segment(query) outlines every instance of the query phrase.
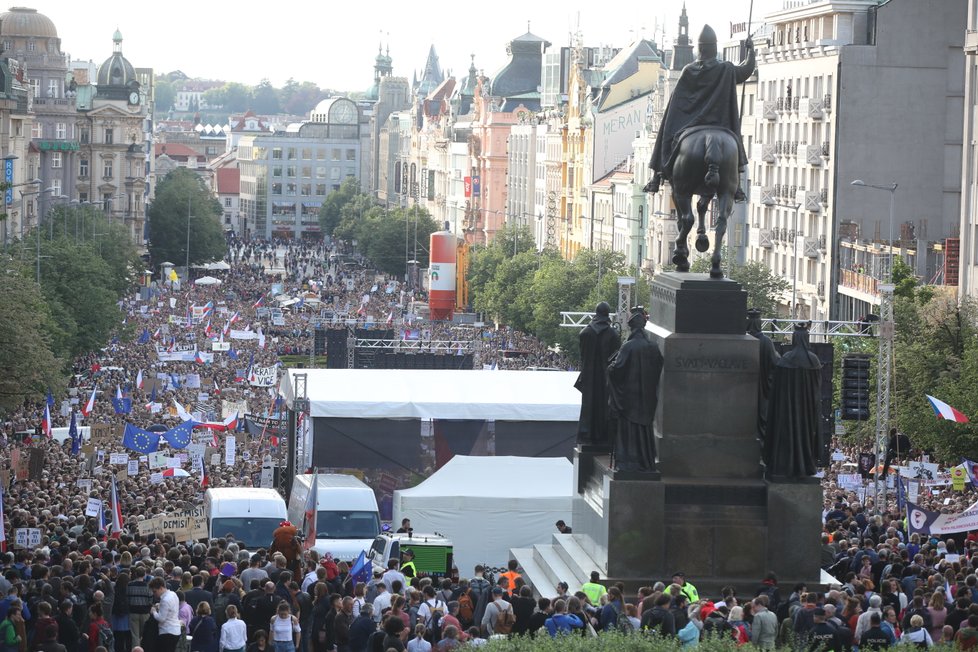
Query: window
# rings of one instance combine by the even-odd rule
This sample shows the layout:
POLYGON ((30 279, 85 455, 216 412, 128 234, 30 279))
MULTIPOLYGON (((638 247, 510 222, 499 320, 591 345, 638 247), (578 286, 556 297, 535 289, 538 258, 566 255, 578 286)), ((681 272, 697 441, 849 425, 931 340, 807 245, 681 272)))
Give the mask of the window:
POLYGON ((52 197, 59 197, 61 194, 61 179, 53 179, 51 185, 52 189, 52 197))
POLYGON ((104 133, 104 144, 114 144, 114 130, 111 128, 105 128, 104 133))
POLYGON ((311 196, 312 185, 308 183, 303 183, 300 188, 300 195, 305 197, 311 196))
POLYGON ((312 176, 312 167, 310 166, 303 166, 302 169, 302 177, 305 178, 311 178, 312 176))
POLYGON ((312 148, 303 148, 301 151, 301 158, 304 160, 312 160, 312 148))
POLYGON ((232 198, 230 197, 225 197, 224 202, 225 209, 226 208, 231 208, 232 206, 232 198))
POLYGON ((80 192, 79 195, 79 202, 87 202, 88 200, 88 194, 85 192, 80 192))
POLYGON ((27 45, 27 50, 30 52, 34 52, 36 48, 36 44, 34 40, 28 40, 27 45))
POLYGON ((286 182, 285 195, 292 195, 292 196, 296 195, 297 189, 297 184, 293 182, 286 182))
POLYGON ((286 153, 288 160, 295 160, 296 158, 296 148, 292 147, 288 148, 286 153))
POLYGON ((326 178, 327 174, 327 168, 324 166, 316 166, 316 178, 326 178))
POLYGON ((278 147, 276 147, 272 149, 272 159, 279 160, 283 159, 282 158, 282 148, 278 147))
POLYGON ((355 161, 356 159, 356 150, 354 149, 347 149, 346 152, 346 160, 349 161, 355 161))
POLYGON ((51 153, 51 167, 56 169, 62 167, 62 152, 56 151, 51 153))
POLYGON ((273 182, 271 191, 273 195, 282 195, 282 182, 273 182))
POLYGON ((86 126, 80 129, 79 139, 82 144, 88 144, 90 140, 89 130, 86 126))
POLYGON ((317 149, 316 152, 316 159, 319 160, 326 160, 326 150, 324 149, 317 149))
POLYGON ((63 140, 67 138, 67 127, 66 123, 56 123, 56 139, 63 140))
POLYGON ((79 164, 79 177, 89 177, 89 159, 80 159, 79 164))
POLYGON ((278 165, 279 166, 273 166, 272 171, 272 176, 275 177, 281 177, 282 175, 282 166, 278 165))
POLYGON ((31 90, 31 96, 36 99, 40 97, 40 80, 36 79, 29 79, 29 83, 31 90))
POLYGON ((4 51, 8 51, 10 50, 12 46, 10 41, 5 40, 2 44, 2 47, 4 51))
POLYGON ((316 196, 325 196, 327 193, 326 188, 326 184, 322 183, 315 184, 316 196))
POLYGON ((22 120, 12 120, 12 128, 15 136, 19 137, 22 136, 22 120))
POLYGON ((215 146, 207 146, 205 149, 206 155, 211 156, 213 156, 217 154, 217 147, 215 146))
POLYGON ((334 148, 331 153, 332 157, 331 160, 334 161, 340 161, 341 159, 341 150, 338 148, 334 148))
POLYGON ((290 165, 286 167, 286 176, 289 177, 295 177, 297 174, 297 167, 298 166, 290 165))
POLYGON ((103 177, 110 180, 113 176, 114 166, 113 164, 115 162, 111 159, 105 159, 103 162, 103 177))
POLYGON ((48 97, 53 98, 58 98, 60 88, 58 79, 50 79, 48 89, 48 97))
POLYGON ((334 167, 330 169, 330 179, 333 180, 339 180, 340 178, 340 168, 336 167, 334 167))
POLYGON ((38 122, 33 122, 31 128, 31 138, 35 139, 39 139, 43 137, 43 129, 42 124, 38 122))
POLYGON ((112 212, 112 197, 111 193, 104 193, 103 196, 103 210, 106 212, 112 212))

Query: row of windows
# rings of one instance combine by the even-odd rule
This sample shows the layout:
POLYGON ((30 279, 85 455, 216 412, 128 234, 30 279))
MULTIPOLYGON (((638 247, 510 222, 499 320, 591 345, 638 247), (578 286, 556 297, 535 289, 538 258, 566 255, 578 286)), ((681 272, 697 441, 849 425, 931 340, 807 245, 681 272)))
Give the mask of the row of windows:
MULTIPOLYGON (((33 122, 31 128, 31 137, 34 139, 53 138, 59 140, 74 140, 76 127, 72 124, 59 122, 53 125, 53 134, 45 134, 44 124, 39 122, 33 122)), ((81 144, 89 144, 91 141, 90 131, 88 127, 78 127, 78 139, 81 144)), ((103 144, 114 144, 114 128, 107 127, 102 130, 103 144)))
MULTIPOLYGON (((323 196, 327 195, 327 184, 323 183, 304 183, 300 184, 292 182, 280 183, 282 182, 273 182, 271 185, 271 194, 283 196, 323 196)), ((339 190, 339 184, 330 184, 331 190, 339 190)), ((347 177, 355 177, 355 174, 348 174, 347 177)))
MULTIPOLYGON (((337 180, 341 178, 342 172, 341 168, 337 167, 316 166, 315 171, 316 178, 322 179, 329 178, 333 180, 337 180)), ((272 177, 282 177, 284 172, 284 176, 294 178, 299 176, 300 169, 296 166, 273 166, 272 171, 272 177)), ((301 166, 301 178, 313 178, 313 166, 301 166)), ((348 168, 346 170, 346 176, 355 176, 355 170, 348 168)))
MULTIPOLYGON (((297 148, 291 147, 287 148, 275 147, 272 150, 272 160, 282 160, 284 155, 285 160, 294 160, 298 159, 305 160, 317 160, 327 160, 327 150, 318 148, 297 148)), ((339 161, 343 160, 344 150, 340 148, 333 148, 329 151, 330 161, 339 161)), ((357 150, 353 148, 345 149, 345 160, 351 162, 357 160, 357 150)))

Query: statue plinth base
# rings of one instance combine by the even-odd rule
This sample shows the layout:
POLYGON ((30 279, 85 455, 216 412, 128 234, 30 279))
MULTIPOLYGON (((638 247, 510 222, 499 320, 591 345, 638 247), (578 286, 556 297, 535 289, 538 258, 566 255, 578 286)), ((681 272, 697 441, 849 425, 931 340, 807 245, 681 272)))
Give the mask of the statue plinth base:
MULTIPOLYGON (((750 595, 768 570, 776 572, 783 587, 802 581, 814 586, 819 580, 822 491, 817 481, 765 481, 756 431, 759 341, 746 334, 746 295, 733 280, 710 281, 707 275, 668 273, 657 276, 653 284, 652 320, 647 329, 664 358, 655 425, 659 476, 613 471, 609 456, 581 450, 574 455, 577 494, 573 510, 573 535, 556 535, 550 550, 532 554, 528 566, 546 567, 544 583, 556 578, 578 586, 595 569, 610 582, 624 580, 628 593, 655 580, 669 581, 675 571, 683 571, 705 597, 716 597, 724 584, 736 587, 742 595, 750 595)), ((522 563, 526 551, 513 551, 522 563)), ((548 596, 549 585, 537 590, 548 596)))

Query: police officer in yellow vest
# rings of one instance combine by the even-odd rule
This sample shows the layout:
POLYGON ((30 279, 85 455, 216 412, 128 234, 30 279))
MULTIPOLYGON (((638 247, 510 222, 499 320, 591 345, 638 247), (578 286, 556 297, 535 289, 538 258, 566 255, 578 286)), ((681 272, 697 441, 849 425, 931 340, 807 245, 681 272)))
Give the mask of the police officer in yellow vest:
POLYGON ((409 581, 417 576, 417 569, 414 560, 415 556, 412 549, 404 549, 402 552, 402 562, 400 568, 401 572, 405 577, 409 581))
POLYGON ((685 595, 691 604, 696 602, 700 599, 696 587, 686 580, 684 572, 677 572, 673 574, 672 582, 679 585, 683 594, 685 595))
POLYGON ((590 575, 590 581, 583 584, 581 590, 588 598, 592 605, 600 605, 600 600, 601 596, 607 593, 607 588, 603 585, 599 583, 600 575, 597 571, 592 571, 590 575))

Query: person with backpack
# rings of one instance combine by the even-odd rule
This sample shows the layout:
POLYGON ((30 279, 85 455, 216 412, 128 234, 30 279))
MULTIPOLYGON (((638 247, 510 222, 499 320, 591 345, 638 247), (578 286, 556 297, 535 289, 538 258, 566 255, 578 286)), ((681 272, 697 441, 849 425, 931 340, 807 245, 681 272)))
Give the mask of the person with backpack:
POLYGON ((15 599, 10 604, 5 618, 0 623, 0 646, 2 646, 2 652, 19 652, 22 642, 26 641, 26 632, 24 620, 21 614, 21 604, 19 599, 15 599))
POLYGON ((418 622, 424 624, 427 632, 427 640, 433 644, 437 643, 441 640, 442 632, 442 620, 447 610, 447 606, 445 602, 437 598, 435 588, 429 584, 424 587, 422 592, 425 599, 419 607, 418 616, 418 622))
POLYGON ((114 634, 111 627, 108 622, 104 619, 101 605, 97 603, 89 606, 89 625, 86 637, 87 639, 89 652, 95 652, 95 649, 100 646, 108 650, 114 650, 115 645, 114 638, 114 634))
MULTIPOLYGON (((471 622, 476 625, 481 624, 487 606, 492 599, 491 594, 491 584, 484 576, 485 568, 481 565, 475 566, 475 575, 469 582, 469 593, 471 597, 473 606, 473 612, 471 618, 471 622)), ((460 614, 462 603, 460 600, 460 614)))
POLYGON ((735 606, 730 609, 727 621, 732 635, 737 645, 740 646, 747 644, 751 641, 750 625, 744 619, 744 614, 742 606, 735 606))
POLYGON ((599 617, 599 631, 612 631, 618 629, 619 621, 627 621, 627 617, 623 614, 624 608, 624 602, 620 591, 617 586, 612 586, 607 591, 607 602, 601 610, 599 617))
POLYGON ((486 607, 481 624, 482 628, 488 635, 499 634, 510 634, 515 624, 515 615, 511 604, 507 602, 503 599, 504 592, 502 588, 497 586, 492 589, 492 601, 486 607))
POLYGON ((919 614, 914 614, 909 619, 910 628, 902 634, 900 640, 901 644, 905 642, 913 644, 922 649, 930 648, 934 645, 933 641, 928 631, 925 626, 924 618, 919 614))
POLYGON ((198 604, 195 617, 191 620, 188 630, 191 637, 190 652, 218 652, 219 632, 215 621, 211 614, 211 609, 208 602, 204 601, 198 604))
POLYGON ((467 579, 460 580, 459 592, 455 601, 458 603, 458 610, 457 617, 461 624, 467 629, 474 622, 475 604, 473 597, 472 590, 467 579))

